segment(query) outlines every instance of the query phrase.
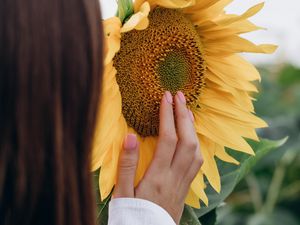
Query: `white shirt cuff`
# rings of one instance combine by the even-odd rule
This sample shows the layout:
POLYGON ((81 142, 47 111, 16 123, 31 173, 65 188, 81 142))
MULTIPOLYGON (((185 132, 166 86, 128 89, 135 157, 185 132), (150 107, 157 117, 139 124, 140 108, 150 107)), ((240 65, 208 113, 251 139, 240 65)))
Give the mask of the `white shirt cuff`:
POLYGON ((109 214, 108 225, 177 225, 172 218, 165 209, 149 201, 143 199, 131 198, 115 198, 110 201, 109 206, 109 214))

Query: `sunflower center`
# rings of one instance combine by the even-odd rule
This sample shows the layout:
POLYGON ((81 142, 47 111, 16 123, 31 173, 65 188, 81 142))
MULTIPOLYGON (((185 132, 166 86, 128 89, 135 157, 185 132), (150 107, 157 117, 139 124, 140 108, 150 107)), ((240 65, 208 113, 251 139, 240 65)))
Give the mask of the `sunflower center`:
POLYGON ((160 63, 159 63, 157 72, 160 76, 160 82, 163 87, 172 92, 177 92, 175 91, 179 90, 184 87, 184 86, 189 80, 189 68, 191 68, 190 62, 189 62, 185 52, 182 50, 177 49, 169 52, 168 53, 165 58, 164 57, 160 63))
POLYGON ((184 15, 180 10, 168 9, 157 7, 149 14, 149 19, 150 23, 147 29, 140 31, 135 30, 122 34, 121 39, 121 48, 117 55, 113 59, 115 68, 117 69, 116 79, 119 86, 122 98, 122 112, 129 126, 135 129, 138 134, 144 137, 157 135, 159 126, 159 107, 161 99, 165 91, 168 90, 173 94, 180 90, 186 95, 188 107, 196 107, 201 91, 205 84, 204 73, 206 68, 203 55, 203 50, 200 38, 193 25, 184 15))

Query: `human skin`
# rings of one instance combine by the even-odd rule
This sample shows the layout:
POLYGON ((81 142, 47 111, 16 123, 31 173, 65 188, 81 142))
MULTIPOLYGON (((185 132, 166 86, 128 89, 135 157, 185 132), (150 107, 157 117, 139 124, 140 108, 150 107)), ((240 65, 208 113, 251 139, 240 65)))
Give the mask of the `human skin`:
POLYGON ((137 187, 134 187, 134 182, 139 154, 139 144, 135 135, 131 134, 127 135, 124 141, 124 148, 120 156, 117 181, 112 198, 138 198, 148 200, 157 204, 166 210, 178 225, 183 211, 185 198, 188 192, 190 185, 203 163, 203 159, 201 155, 199 143, 193 125, 194 118, 191 112, 186 106, 186 101, 182 92, 177 92, 174 97, 167 91, 161 101, 159 135, 155 153, 152 161, 142 180, 140 182, 137 187), (173 111, 173 103, 175 106, 173 111))

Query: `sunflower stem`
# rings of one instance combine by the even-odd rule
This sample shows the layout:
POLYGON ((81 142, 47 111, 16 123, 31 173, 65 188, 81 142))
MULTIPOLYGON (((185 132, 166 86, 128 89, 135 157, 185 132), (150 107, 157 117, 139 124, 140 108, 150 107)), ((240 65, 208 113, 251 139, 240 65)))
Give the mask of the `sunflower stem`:
POLYGON ((279 195, 280 189, 282 185, 285 173, 285 166, 281 163, 276 169, 275 171, 272 179, 271 182, 267 196, 265 205, 264 210, 267 213, 271 213, 274 209, 279 195))
POLYGON ((288 165, 292 162, 295 157, 295 153, 288 151, 283 155, 283 156, 279 162, 278 166, 276 168, 273 176, 271 182, 263 209, 264 212, 269 213, 273 212, 274 209, 278 200, 279 196, 282 186, 286 172, 288 165))
POLYGON ((250 175, 246 177, 246 181, 249 187, 249 190, 251 198, 255 211, 258 212, 261 210, 263 203, 262 197, 258 181, 257 180, 257 179, 253 173, 250 174, 250 175))

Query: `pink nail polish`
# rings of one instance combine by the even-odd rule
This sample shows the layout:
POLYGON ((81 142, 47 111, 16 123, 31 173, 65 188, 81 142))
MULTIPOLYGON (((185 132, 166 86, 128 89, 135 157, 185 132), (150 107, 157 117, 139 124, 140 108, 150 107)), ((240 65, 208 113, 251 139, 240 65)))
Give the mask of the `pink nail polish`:
POLYGON ((177 94, 180 100, 183 104, 186 104, 186 100, 184 94, 180 91, 178 91, 177 94))
POLYGON ((168 103, 172 104, 173 102, 173 98, 170 92, 168 91, 166 91, 165 94, 166 99, 168 103))
POLYGON ((137 146, 137 139, 136 135, 132 134, 128 134, 126 138, 125 137, 124 145, 124 149, 127 150, 134 150, 137 146))

